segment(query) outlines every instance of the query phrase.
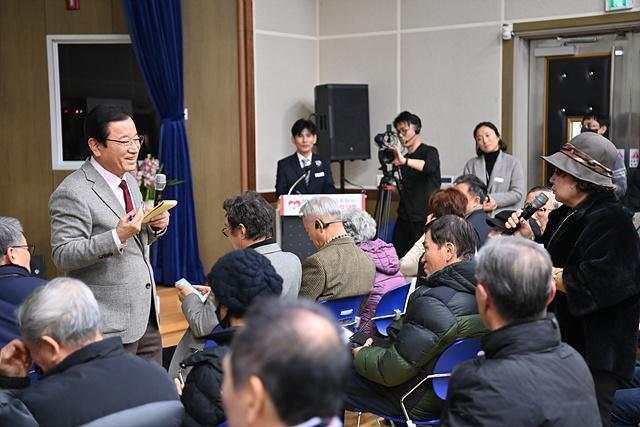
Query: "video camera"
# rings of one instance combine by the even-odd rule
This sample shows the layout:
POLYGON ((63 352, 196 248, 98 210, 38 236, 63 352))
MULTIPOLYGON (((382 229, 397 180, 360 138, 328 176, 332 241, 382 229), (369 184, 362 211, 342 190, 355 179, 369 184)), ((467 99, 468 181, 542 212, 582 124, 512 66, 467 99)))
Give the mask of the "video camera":
POLYGON ((393 151, 389 148, 397 145, 398 143, 397 137, 393 129, 391 124, 387 124, 385 132, 375 135, 374 140, 378 147, 378 158, 381 165, 388 165, 392 163, 395 157, 393 151))

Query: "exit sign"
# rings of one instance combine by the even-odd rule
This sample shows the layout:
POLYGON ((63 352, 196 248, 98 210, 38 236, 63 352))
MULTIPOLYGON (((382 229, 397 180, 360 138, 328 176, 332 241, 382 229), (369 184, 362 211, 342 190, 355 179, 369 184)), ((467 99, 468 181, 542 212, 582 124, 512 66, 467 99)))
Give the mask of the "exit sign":
POLYGON ((635 6, 635 0, 605 0, 605 11, 616 11, 630 9, 635 6))

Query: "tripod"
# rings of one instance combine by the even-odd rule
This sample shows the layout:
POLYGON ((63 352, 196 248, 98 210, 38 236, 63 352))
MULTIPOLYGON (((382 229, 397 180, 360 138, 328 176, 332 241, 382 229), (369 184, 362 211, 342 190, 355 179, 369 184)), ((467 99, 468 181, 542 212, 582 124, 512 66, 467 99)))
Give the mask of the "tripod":
POLYGON ((391 187, 395 185, 400 189, 400 182, 395 175, 398 169, 395 165, 390 170, 383 164, 380 169, 382 170, 383 176, 378 187, 378 199, 376 205, 375 219, 377 226, 377 237, 387 242, 390 239, 388 227, 390 215, 393 191, 391 187))

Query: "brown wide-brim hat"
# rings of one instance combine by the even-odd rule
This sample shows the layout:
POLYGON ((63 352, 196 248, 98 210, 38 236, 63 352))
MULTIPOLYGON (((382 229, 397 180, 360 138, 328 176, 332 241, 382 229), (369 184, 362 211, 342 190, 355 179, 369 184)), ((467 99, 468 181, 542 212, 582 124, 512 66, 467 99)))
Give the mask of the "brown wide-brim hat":
POLYGON ((569 143, 564 145, 560 151, 548 156, 540 156, 546 161, 562 171, 569 174, 578 179, 604 187, 615 187, 612 181, 613 172, 615 168, 615 164, 617 157, 617 150, 614 144, 606 138, 596 133, 590 132, 586 132, 578 135, 572 139, 569 143))

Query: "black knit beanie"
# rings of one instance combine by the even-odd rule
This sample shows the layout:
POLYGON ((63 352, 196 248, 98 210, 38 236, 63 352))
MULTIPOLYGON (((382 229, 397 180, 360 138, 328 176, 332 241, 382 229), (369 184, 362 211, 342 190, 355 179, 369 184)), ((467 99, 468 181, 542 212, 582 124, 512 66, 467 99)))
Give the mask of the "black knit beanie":
POLYGON ((268 259, 254 250, 248 248, 233 251, 218 259, 208 275, 208 282, 219 303, 227 307, 230 313, 237 317, 242 317, 256 297, 280 295, 282 291, 282 278, 277 273, 268 259))

